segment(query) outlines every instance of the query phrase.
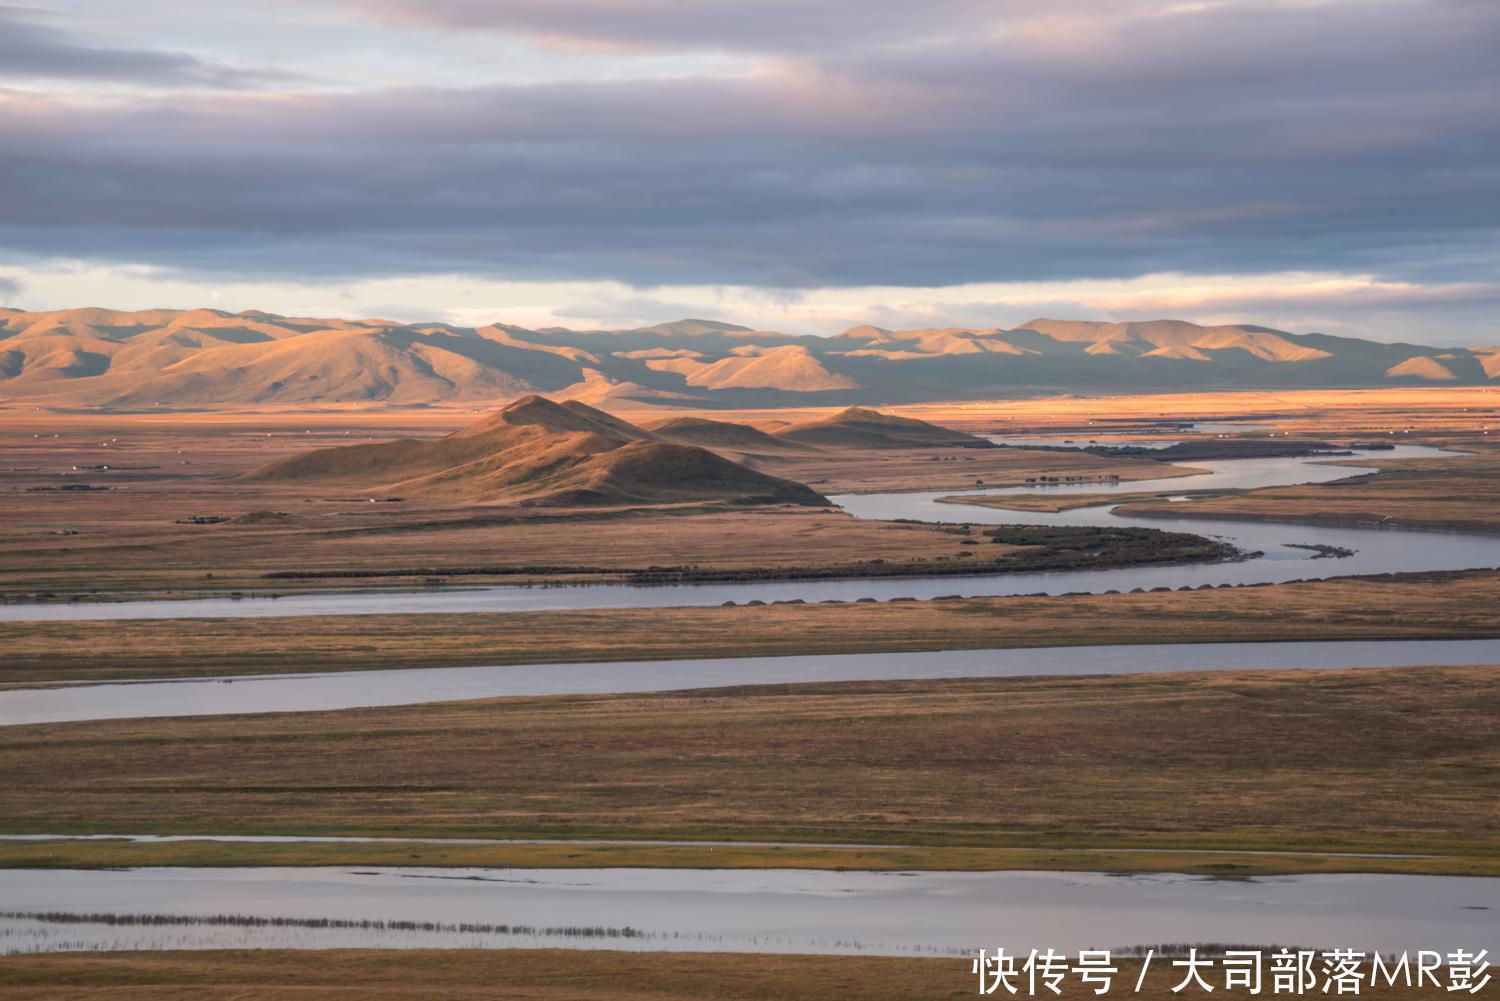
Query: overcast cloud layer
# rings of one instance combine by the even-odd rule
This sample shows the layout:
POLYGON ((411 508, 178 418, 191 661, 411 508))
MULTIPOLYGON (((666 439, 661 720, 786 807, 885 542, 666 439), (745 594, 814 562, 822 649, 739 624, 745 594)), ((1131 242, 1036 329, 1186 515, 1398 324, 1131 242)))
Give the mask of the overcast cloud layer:
POLYGON ((148 36, 87 15, 0 6, 0 265, 16 279, 61 260, 158 269, 140 273, 200 282, 338 283, 433 274, 512 282, 608 282, 636 286, 747 286, 784 290, 1128 279, 1147 274, 1262 275, 1290 272, 1362 276, 1413 329, 1381 332, 1443 342, 1492 337, 1500 254, 1500 8, 1488 0, 1360 0, 1322 3, 1239 0, 1204 4, 834 0, 826 4, 571 0, 445 0, 419 5, 383 0, 329 0, 322 6, 267 0, 215 33, 213 4, 125 3, 148 36), (465 80, 413 67, 464 57, 465 80), (535 68, 555 49, 568 74, 540 79, 535 68), (474 80, 475 45, 495 47, 494 66, 474 80), (357 57, 319 59, 344 36, 357 57))

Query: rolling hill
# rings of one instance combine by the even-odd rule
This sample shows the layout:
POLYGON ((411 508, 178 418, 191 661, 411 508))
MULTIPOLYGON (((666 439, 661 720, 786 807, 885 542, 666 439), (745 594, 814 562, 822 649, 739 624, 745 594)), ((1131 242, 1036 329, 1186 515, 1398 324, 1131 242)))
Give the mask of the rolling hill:
POLYGON ((126 312, 91 308, 44 312, 0 309, 0 401, 120 407, 376 402, 407 404, 502 400, 535 393, 599 403, 639 400, 745 407, 973 398, 1078 389, 1285 388, 1444 384, 1485 385, 1500 381, 1500 353, 1494 348, 1445 348, 1286 332, 1253 325, 1202 326, 1178 320, 1113 323, 1038 318, 1013 329, 928 328, 905 331, 858 325, 832 337, 797 336, 698 319, 627 330, 532 329, 497 323, 473 328, 440 323, 405 324, 375 319, 285 317, 254 310, 236 313, 207 309, 126 312))
POLYGON ((681 444, 691 444, 717 451, 753 455, 776 455, 805 451, 796 444, 748 425, 696 417, 678 417, 652 423, 646 426, 659 438, 681 444))
POLYGON ((785 426, 770 433, 778 441, 823 448, 892 449, 942 447, 987 448, 994 446, 986 440, 916 419, 899 417, 860 407, 850 407, 826 418, 785 426))
POLYGON ((252 482, 351 487, 392 494, 474 501, 505 501, 537 505, 572 506, 722 501, 744 504, 827 505, 827 500, 806 486, 749 469, 702 447, 668 441, 657 434, 576 401, 561 404, 533 395, 523 397, 486 419, 437 440, 405 440, 322 449, 277 461, 246 476, 252 482))

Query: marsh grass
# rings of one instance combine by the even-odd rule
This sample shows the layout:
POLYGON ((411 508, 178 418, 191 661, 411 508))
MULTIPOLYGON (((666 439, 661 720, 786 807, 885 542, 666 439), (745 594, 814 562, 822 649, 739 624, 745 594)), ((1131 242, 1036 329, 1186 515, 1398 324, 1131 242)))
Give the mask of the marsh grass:
POLYGON ((548 926, 428 921, 266 916, 238 914, 201 915, 93 913, 57 911, 0 911, 0 918, 41 922, 49 924, 98 925, 113 927, 160 927, 164 926, 262 928, 297 928, 315 930, 347 930, 433 934, 512 935, 532 937, 560 937, 586 939, 634 939, 650 937, 648 933, 629 927, 617 928, 602 926, 548 926))
POLYGON ((868 845, 880 858, 806 848, 548 846, 120 844, 7 844, 0 857, 29 866, 156 859, 158 864, 220 864, 207 860, 340 857, 370 864, 398 853, 421 865, 528 858, 541 865, 620 864, 651 854, 657 864, 715 868, 736 858, 858 868, 920 866, 930 850, 1032 849, 1032 868, 1070 868, 1047 849, 1102 849, 1082 867, 1109 870, 1166 868, 1137 849, 1435 854, 1441 859, 1197 857, 1194 871, 1234 877, 1265 871, 1494 871, 1500 844, 1500 667, 1221 672, 788 685, 633 695, 524 698, 332 712, 89 722, 7 728, 0 749, 7 808, 0 829, 16 833, 270 834, 420 837, 744 840, 868 845))
MULTIPOLYGON (((119 997, 153 1001, 404 1001, 417 996, 462 1001, 702 1001, 956 1001, 977 996, 969 956, 951 958, 542 950, 231 950, 180 952, 117 952, 0 957, 0 991, 8 1001, 90 1001, 119 997)), ((1175 1001, 1204 995, 1171 992, 1182 972, 1154 962, 1139 993, 1132 993, 1142 960, 1121 956, 1117 982, 1108 997, 1128 996, 1143 1001, 1175 1001)), ((1405 1001, 1435 1001, 1454 997, 1438 987, 1387 987, 1382 984, 1360 996, 1405 1001)), ((1070 981, 1064 997, 1094 997, 1070 981)), ((1244 991, 1219 991, 1212 996, 1248 997, 1244 991)), ((1494 982, 1479 997, 1494 997, 1500 990, 1494 982)))
POLYGON ((1353 639, 1475 638, 1500 636, 1493 600, 1500 591, 1500 571, 1477 571, 1350 578, 1289 584, 1133 594, 988 598, 886 603, 787 604, 729 608, 632 609, 530 613, 324 616, 279 618, 272 629, 257 619, 202 619, 0 623, 0 687, 67 682, 438 666, 490 665, 1108 644, 1353 639))

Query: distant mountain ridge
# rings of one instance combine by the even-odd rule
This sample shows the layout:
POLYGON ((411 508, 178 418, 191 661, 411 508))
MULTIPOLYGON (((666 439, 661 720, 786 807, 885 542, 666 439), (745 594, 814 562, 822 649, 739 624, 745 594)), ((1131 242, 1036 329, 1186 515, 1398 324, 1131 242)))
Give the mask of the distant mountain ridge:
POLYGON ((121 407, 378 401, 405 404, 508 399, 534 392, 598 403, 629 399, 734 406, 806 403, 908 402, 1068 389, 1284 388, 1454 384, 1483 385, 1500 381, 1500 347, 1442 348, 1281 331, 1254 325, 1203 326, 1175 319, 1116 323, 1038 318, 1013 329, 931 328, 901 331, 860 325, 828 338, 758 330, 710 320, 692 319, 629 330, 528 329, 499 323, 478 327, 363 319, 284 317, 256 310, 234 313, 211 309, 122 311, 90 308, 45 312, 0 309, 0 400, 121 407))

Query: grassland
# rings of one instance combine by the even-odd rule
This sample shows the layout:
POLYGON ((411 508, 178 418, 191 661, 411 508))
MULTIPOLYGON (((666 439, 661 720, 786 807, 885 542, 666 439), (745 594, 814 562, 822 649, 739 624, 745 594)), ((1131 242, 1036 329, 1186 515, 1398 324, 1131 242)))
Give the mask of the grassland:
POLYGON ((1252 672, 830 684, 597 697, 554 697, 286 715, 112 721, 14 727, 0 734, 0 774, 7 775, 3 831, 64 833, 166 833, 719 839, 948 847, 1329 851, 1431 853, 1500 862, 1500 667, 1252 672))
MULTIPOLYGON (((5 412, 0 445, 0 484, 6 516, 0 523, 0 597, 109 592, 134 595, 346 589, 361 582, 339 574, 380 573, 364 586, 422 586, 434 568, 506 568, 499 576, 465 575, 462 582, 547 580, 547 567, 568 567, 568 580, 607 577, 657 565, 720 570, 844 566, 876 560, 925 563, 936 573, 959 566, 961 539, 933 527, 860 522, 842 515, 793 509, 751 511, 699 505, 546 512, 489 504, 371 498, 354 491, 247 482, 237 477, 266 463, 315 448, 408 437, 434 437, 475 421, 475 408, 328 407, 167 413, 68 413, 14 409, 5 412), (287 571, 329 576, 266 579, 287 571)), ((1164 420, 1244 416, 1307 438, 1396 440, 1483 447, 1500 395, 1488 388, 1203 394, 1026 400, 897 408, 903 413, 979 433, 1074 432, 1103 435, 1164 420)), ((760 470, 809 484, 823 493, 905 490, 962 490, 979 485, 1020 485, 1037 476, 1137 479, 1187 475, 1191 469, 1140 458, 1104 458, 1084 453, 998 449, 830 450, 741 457, 760 470)), ((1250 502, 1227 497, 1202 504, 1203 514, 1287 512, 1356 521, 1390 519, 1492 530, 1493 469, 1468 473, 1452 462, 1403 468, 1378 485, 1297 489, 1250 502), (1423 516, 1427 496, 1438 498, 1438 508, 1423 516)), ((721 412, 710 416, 765 424, 827 415, 822 410, 721 412)), ((621 415, 646 422, 667 412, 645 407, 621 415)))
POLYGON ((1230 518, 1275 521, 1293 521, 1316 524, 1427 528, 1486 533, 1500 533, 1500 441, 1467 439, 1449 443, 1451 447, 1466 449, 1467 455, 1440 459, 1402 459, 1360 458, 1356 465, 1376 468, 1380 471, 1323 484, 1266 488, 1201 499, 1189 505, 1144 501, 1130 502, 1121 511, 1132 514, 1165 514, 1175 517, 1230 518))
MULTIPOLYGON (((762 1001, 940 1001, 974 996, 977 982, 968 957, 918 958, 538 950, 464 951, 422 950, 287 951, 281 950, 30 955, 0 958, 0 987, 9 1001, 81 1001, 125 997, 147 1001, 284 1001, 380 1001, 412 998, 413 984, 420 984, 423 998, 453 1001, 572 1001, 584 997, 601 1001, 762 1001)), ((1159 1001, 1191 995, 1171 991, 1185 971, 1154 961, 1136 993, 1141 960, 1116 956, 1117 976, 1111 993, 1159 1001)), ((1418 987, 1367 986, 1360 996, 1431 1001, 1452 995, 1429 984, 1418 987)), ((1065 996, 1093 990, 1070 977, 1063 988, 1065 996)), ((1494 981, 1478 996, 1489 997, 1500 992, 1494 981)), ((1220 983, 1216 992, 1239 998, 1246 992, 1225 990, 1220 983)))
MULTIPOLYGON (((0 523, 0 597, 97 593, 160 595, 272 590, 280 593, 360 586, 359 573, 376 574, 363 585, 418 586, 452 581, 443 568, 463 569, 462 583, 610 579, 662 565, 721 572, 845 568, 873 562, 920 564, 933 574, 956 568, 969 554, 951 528, 860 521, 841 513, 793 507, 752 509, 696 504, 576 510, 377 496, 351 489, 246 481, 237 477, 267 463, 314 448, 439 433, 431 415, 376 413, 290 424, 288 415, 202 421, 189 416, 127 415, 91 418, 43 413, 16 418, 0 437, 0 491, 7 516, 0 523)), ((963 488, 985 483, 1018 483, 1039 474, 1141 477, 1187 472, 1152 461, 1010 450, 914 449, 814 452, 765 466, 767 472, 817 483, 818 490, 963 488)), ((472 422, 474 416, 452 414, 454 426, 472 422)))
POLYGON ((943 402, 892 408, 894 412, 975 433, 1095 433, 1164 421, 1206 421, 1239 419, 1272 424, 1277 431, 1310 438, 1338 435, 1381 436, 1400 441, 1412 435, 1422 439, 1500 434, 1500 389, 1488 387, 1409 387, 1354 390, 1239 390, 1125 395, 1080 393, 1024 399, 943 402))
POLYGON ((1474 638, 1500 636, 1494 605, 1500 572, 1482 571, 1381 578, 1352 578, 1279 585, 1133 594, 961 599, 905 602, 602 610, 570 612, 289 617, 275 619, 274 630, 255 618, 0 623, 0 687, 70 682, 380 668, 962 649, 1100 644, 1352 639, 1474 638))
POLYGON ((325 952, 212 952, 81 954, 0 957, 0 988, 11 1001, 79 1001, 126 996, 151 1001, 240 1001, 259 999, 322 1001, 409 999, 415 984, 422 984, 422 997, 455 1001, 552 1001, 572 1001, 584 997, 606 1001, 686 1001, 701 998, 880 1001, 968 996, 974 990, 965 960, 771 956, 536 950, 476 951, 349 951, 325 952))
POLYGON ((266 843, 205 840, 139 842, 122 839, 78 841, 54 839, 46 841, 0 842, 0 868, 226 867, 247 866, 391 866, 525 868, 795 869, 873 871, 1058 871, 1183 873, 1218 879, 1240 879, 1291 874, 1370 873, 1477 876, 1500 876, 1500 859, 1489 853, 1456 852, 1439 855, 1356 856, 1312 849, 1296 852, 1171 849, 991 848, 920 845, 907 846, 775 845, 676 842, 670 846, 582 841, 495 845, 458 844, 437 839, 391 843, 266 843))
MULTIPOLYGON (((698 508, 557 516, 502 509, 409 510, 393 514, 375 505, 272 523, 190 525, 68 521, 79 536, 42 537, 41 521, 13 522, 13 532, 32 526, 31 537, 10 542, 3 589, 13 596, 107 592, 120 596, 180 595, 217 592, 292 593, 331 588, 430 586, 435 583, 467 584, 607 580, 653 566, 687 566, 724 571, 839 566, 874 560, 940 565, 965 553, 960 536, 928 526, 867 522, 817 510, 708 511, 698 508)), ((34 515, 57 519, 55 510, 34 515)))
POLYGON ((1385 459, 1378 454, 1353 460, 1328 460, 1328 465, 1353 465, 1348 478, 1325 483, 1274 487, 1251 490, 1193 491, 1189 479, 1174 489, 1110 494, 1067 494, 959 495, 941 498, 945 503, 1009 510, 1056 512, 1111 502, 1125 515, 1291 522, 1334 526, 1397 527, 1493 534, 1500 531, 1500 443, 1485 439, 1460 439, 1440 443, 1463 454, 1443 458, 1385 459), (1167 496, 1200 494, 1189 504, 1167 502, 1167 496))
MULTIPOLYGON (((1058 512, 1103 504, 1130 504, 1137 502, 1158 500, 1165 495, 1161 492, 1141 492, 1137 493, 1058 494, 956 495, 937 498, 940 503, 975 506, 992 509, 1040 512, 1058 512)), ((1189 494, 1194 491, 1182 489, 1171 491, 1173 495, 1189 494)))

